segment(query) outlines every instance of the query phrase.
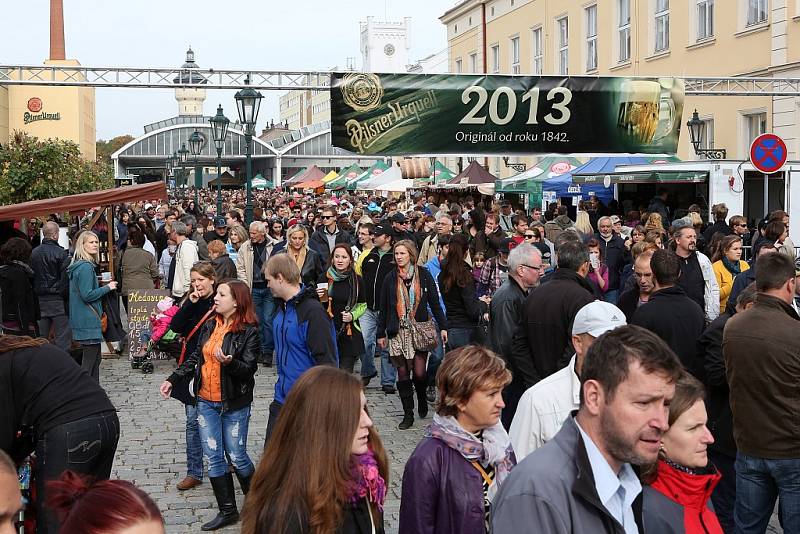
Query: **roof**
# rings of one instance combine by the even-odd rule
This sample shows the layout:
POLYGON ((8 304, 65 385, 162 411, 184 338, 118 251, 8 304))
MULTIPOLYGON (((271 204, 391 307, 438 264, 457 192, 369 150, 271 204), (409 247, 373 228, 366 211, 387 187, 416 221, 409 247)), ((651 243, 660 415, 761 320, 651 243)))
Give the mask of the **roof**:
POLYGON ((167 200, 167 192, 164 182, 155 182, 142 184, 90 192, 73 195, 33 201, 0 207, 0 221, 11 220, 55 213, 83 211, 95 207, 130 202, 160 199, 167 200))
POLYGON ((316 180, 320 180, 327 174, 314 164, 311 167, 295 175, 290 179, 284 182, 283 185, 287 186, 316 180))
POLYGON ((463 186, 473 186, 482 184, 495 183, 496 177, 490 173, 481 165, 475 159, 462 172, 447 182, 448 185, 463 186))

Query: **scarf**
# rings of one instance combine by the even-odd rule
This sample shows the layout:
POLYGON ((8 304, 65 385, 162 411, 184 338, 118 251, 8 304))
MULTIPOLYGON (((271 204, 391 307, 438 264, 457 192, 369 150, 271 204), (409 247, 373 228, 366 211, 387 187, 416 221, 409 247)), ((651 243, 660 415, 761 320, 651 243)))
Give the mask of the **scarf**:
MULTIPOLYGON (((329 317, 333 319, 334 315, 332 304, 333 304, 333 285, 337 282, 347 281, 349 289, 348 301, 345 310, 350 313, 355 306, 358 296, 358 284, 356 280, 353 276, 353 270, 349 269, 344 272, 340 272, 332 266, 327 271, 326 276, 328 280, 328 299, 327 312, 329 317)), ((342 325, 342 330, 344 330, 347 336, 352 336, 352 321, 342 325)))
POLYGON ((739 261, 734 262, 730 260, 725 256, 723 256, 722 259, 723 264, 726 268, 734 277, 741 272, 741 267, 739 261))
POLYGON ((296 253, 288 246, 287 251, 290 256, 294 260, 301 271, 302 272, 306 257, 307 248, 305 246, 299 251, 301 252, 296 253))
POLYGON ((495 482, 489 487, 488 498, 492 501, 502 483, 516 463, 510 439, 500 422, 483 430, 483 441, 467 431, 451 416, 441 416, 435 413, 432 424, 425 429, 425 436, 439 439, 462 455, 469 462, 477 461, 486 464, 493 464, 495 471, 495 482))
POLYGON ((397 270, 397 299, 396 310, 401 323, 404 321, 407 323, 416 316, 416 311, 418 303, 417 300, 421 292, 419 278, 416 274, 415 266, 409 265, 408 273, 404 275, 399 267, 397 270), (411 280, 411 284, 408 289, 404 281, 411 280))
POLYGON ((348 489, 348 500, 354 507, 361 498, 365 498, 376 505, 379 511, 383 513, 383 507, 386 495, 386 484, 378 469, 377 462, 372 451, 368 451, 367 453, 351 456, 351 479, 348 489))

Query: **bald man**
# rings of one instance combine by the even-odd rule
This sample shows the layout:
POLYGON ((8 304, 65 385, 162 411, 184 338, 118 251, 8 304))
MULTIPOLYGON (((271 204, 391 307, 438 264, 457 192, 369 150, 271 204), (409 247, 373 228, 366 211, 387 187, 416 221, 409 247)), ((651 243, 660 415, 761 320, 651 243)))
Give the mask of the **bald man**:
POLYGON ((10 457, 0 449, 0 534, 16 534, 17 530, 15 524, 22 506, 22 498, 16 471, 14 464, 10 457))
POLYGON ((42 230, 43 238, 40 245, 33 249, 30 262, 34 274, 33 279, 33 287, 39 301, 41 316, 39 323, 40 336, 48 338, 52 328, 55 345, 68 352, 72 341, 72 334, 65 306, 65 298, 68 293, 69 284, 66 271, 70 261, 68 251, 58 244, 59 226, 54 222, 50 221, 45 223, 42 230))

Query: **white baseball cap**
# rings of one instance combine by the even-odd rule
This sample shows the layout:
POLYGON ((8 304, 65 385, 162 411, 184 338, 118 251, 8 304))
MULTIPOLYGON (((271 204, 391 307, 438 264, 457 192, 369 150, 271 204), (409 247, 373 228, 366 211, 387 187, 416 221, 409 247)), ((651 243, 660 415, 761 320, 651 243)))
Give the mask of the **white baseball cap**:
POLYGON ((586 305, 579 310, 574 319, 572 330, 572 335, 578 335, 587 333, 596 338, 607 332, 619 327, 627 324, 625 315, 616 305, 599 300, 597 300, 586 305))

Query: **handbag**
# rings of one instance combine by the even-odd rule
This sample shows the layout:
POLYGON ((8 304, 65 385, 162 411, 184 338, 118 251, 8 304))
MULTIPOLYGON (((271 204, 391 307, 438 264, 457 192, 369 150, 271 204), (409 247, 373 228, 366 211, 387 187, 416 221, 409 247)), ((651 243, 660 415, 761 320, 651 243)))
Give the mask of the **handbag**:
POLYGON ((108 326, 108 317, 105 311, 102 312, 102 315, 98 315, 97 311, 90 304, 86 303, 87 306, 95 315, 100 320, 102 333, 106 333, 108 326))
POLYGON ((436 326, 433 320, 431 319, 423 322, 411 321, 410 326, 412 337, 412 343, 415 350, 422 352, 428 352, 434 350, 438 343, 436 333, 436 326))
MULTIPOLYGON (((184 376, 180 377, 174 382, 170 396, 184 404, 193 405, 196 403, 194 388, 194 384, 195 372, 193 371, 184 376)), ((187 343, 198 331, 214 311, 213 306, 194 327, 190 332, 183 340, 180 355, 178 361, 179 366, 184 362, 186 355, 186 349, 187 343)))

